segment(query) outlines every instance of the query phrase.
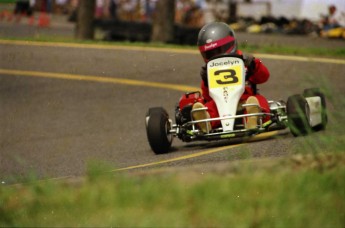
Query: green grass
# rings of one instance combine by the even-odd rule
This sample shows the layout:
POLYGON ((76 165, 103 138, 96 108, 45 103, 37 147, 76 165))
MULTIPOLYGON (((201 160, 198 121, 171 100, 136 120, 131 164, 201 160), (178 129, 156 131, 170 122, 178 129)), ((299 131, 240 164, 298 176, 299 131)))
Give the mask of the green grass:
POLYGON ((0 0, 0 4, 12 4, 16 3, 16 0, 0 0))
POLYGON ((276 162, 265 169, 256 168, 251 164, 242 165, 241 169, 235 172, 226 172, 221 175, 211 173, 206 175, 186 173, 181 172, 139 176, 120 173, 112 174, 90 174, 84 182, 77 184, 68 184, 60 182, 38 182, 31 184, 14 187, 1 187, 0 192, 0 226, 47 226, 74 227, 78 226, 157 227, 333 227, 344 227, 345 195, 345 155, 322 155, 311 157, 304 157, 276 162), (304 161, 310 165, 301 165, 304 161))
POLYGON ((243 49, 249 52, 263 53, 278 54, 292 55, 303 56, 327 57, 332 57, 345 58, 345 41, 344 43, 344 48, 333 49, 318 47, 297 47, 286 45, 283 46, 279 45, 242 45, 242 49, 243 49))

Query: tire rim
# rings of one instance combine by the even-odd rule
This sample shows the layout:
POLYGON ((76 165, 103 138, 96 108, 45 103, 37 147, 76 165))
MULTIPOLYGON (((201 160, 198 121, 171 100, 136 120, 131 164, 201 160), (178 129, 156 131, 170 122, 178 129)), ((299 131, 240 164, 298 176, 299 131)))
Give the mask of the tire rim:
POLYGON ((172 135, 171 133, 170 135, 170 129, 171 129, 169 121, 166 121, 165 128, 166 136, 168 141, 171 142, 172 142, 172 138, 173 140, 172 135))

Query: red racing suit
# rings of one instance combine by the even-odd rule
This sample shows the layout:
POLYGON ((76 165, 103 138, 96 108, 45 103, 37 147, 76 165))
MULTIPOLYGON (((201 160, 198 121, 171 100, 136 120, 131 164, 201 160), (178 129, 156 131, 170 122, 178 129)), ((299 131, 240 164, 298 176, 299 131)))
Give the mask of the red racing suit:
MULTIPOLYGON (((268 80, 270 75, 268 70, 264 64, 262 63, 260 59, 255 58, 252 56, 247 57, 243 55, 241 51, 237 51, 237 54, 243 56, 245 64, 246 70, 246 84, 245 91, 240 99, 240 103, 245 103, 249 96, 255 96, 258 100, 260 105, 264 112, 270 112, 269 103, 268 105, 267 99, 263 96, 255 92, 249 84, 259 84, 264 83, 268 80), (250 58, 250 61, 246 61, 250 58)), ((204 104, 208 109, 211 118, 215 118, 219 117, 217 107, 215 101, 210 97, 208 87, 207 77, 206 66, 202 66, 201 73, 202 80, 201 85, 202 95, 204 99, 204 104)), ((211 124, 212 128, 218 127, 220 125, 220 121, 212 121, 211 124)), ((265 122, 269 120, 269 115, 262 120, 265 122)))

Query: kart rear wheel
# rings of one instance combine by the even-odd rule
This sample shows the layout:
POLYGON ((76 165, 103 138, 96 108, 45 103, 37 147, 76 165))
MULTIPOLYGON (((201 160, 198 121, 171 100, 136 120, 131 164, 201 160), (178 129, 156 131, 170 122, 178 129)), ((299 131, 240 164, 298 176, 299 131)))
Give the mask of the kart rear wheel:
POLYGON ((161 154, 169 152, 172 142, 173 137, 171 133, 169 132, 171 128, 171 124, 170 123, 168 114, 165 109, 164 109, 160 107, 155 107, 157 108, 150 108, 146 116, 146 127, 148 140, 151 148, 155 154, 161 154))
POLYGON ((307 102, 305 98, 301 95, 297 94, 289 97, 286 104, 287 110, 288 124, 291 132, 295 137, 297 136, 306 135, 311 132, 311 128, 309 122, 309 107, 307 102))
POLYGON ((315 131, 325 130, 328 120, 326 109, 326 100, 325 96, 321 91, 319 88, 312 88, 308 89, 305 89, 303 95, 305 98, 318 96, 321 100, 321 123, 318 125, 313 127, 312 129, 315 131))

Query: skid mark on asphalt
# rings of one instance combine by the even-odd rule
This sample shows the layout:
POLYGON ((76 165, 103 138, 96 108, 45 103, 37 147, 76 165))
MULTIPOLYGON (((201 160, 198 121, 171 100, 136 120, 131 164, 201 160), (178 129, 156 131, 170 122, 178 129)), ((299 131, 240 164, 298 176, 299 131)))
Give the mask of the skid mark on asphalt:
MULTIPOLYGON (((51 42, 28 41, 12 40, 0 40, 0 44, 11 45, 39 46, 46 47, 59 47, 91 49, 119 50, 129 51, 143 51, 158 52, 175 53, 192 54, 199 55, 199 52, 197 50, 172 48, 160 48, 150 47, 128 46, 111 45, 101 44, 87 44, 73 43, 51 42)), ((345 59, 322 58, 310 57, 288 55, 284 55, 264 54, 256 53, 255 56, 259 58, 265 59, 280 60, 289 61, 312 62, 324 63, 335 64, 345 64, 345 59)))
POLYGON ((81 75, 73 74, 55 73, 49 72, 27 71, 18 70, 4 69, 0 69, 0 74, 16 76, 36 77, 43 78, 62 79, 67 80, 86 81, 102 83, 121 84, 136 86, 149 87, 174 90, 186 92, 191 91, 198 91, 200 88, 184 85, 174 84, 151 82, 136 80, 108 77, 101 76, 81 75))

